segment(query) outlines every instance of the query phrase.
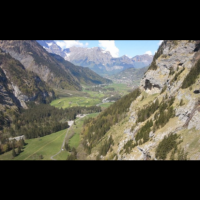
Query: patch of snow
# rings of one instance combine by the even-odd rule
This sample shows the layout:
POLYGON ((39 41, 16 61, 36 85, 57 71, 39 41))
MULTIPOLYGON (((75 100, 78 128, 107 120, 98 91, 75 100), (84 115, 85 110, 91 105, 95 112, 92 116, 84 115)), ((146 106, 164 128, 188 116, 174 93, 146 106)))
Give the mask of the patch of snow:
POLYGON ((127 57, 131 59, 132 58, 127 55, 124 55, 127 57))
POLYGON ((54 43, 48 43, 46 42, 50 48, 50 46, 54 43))
POLYGON ((65 53, 65 54, 68 58, 70 55, 70 53, 65 53))
POLYGON ((100 51, 103 53, 107 53, 108 52, 104 50, 100 51))

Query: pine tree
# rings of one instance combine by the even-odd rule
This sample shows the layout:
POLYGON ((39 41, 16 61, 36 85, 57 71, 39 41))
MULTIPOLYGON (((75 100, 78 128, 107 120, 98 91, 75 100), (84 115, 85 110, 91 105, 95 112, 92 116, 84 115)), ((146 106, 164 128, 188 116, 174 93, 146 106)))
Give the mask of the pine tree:
POLYGON ((184 105, 183 100, 182 98, 179 105, 181 106, 184 105))
POLYGON ((16 153, 14 147, 12 151, 12 156, 15 157, 16 157, 16 153))
POLYGON ((170 158, 170 160, 174 160, 175 158, 175 150, 172 150, 170 158))
POLYGON ((19 155, 21 151, 21 147, 19 145, 18 147, 18 155, 19 155))

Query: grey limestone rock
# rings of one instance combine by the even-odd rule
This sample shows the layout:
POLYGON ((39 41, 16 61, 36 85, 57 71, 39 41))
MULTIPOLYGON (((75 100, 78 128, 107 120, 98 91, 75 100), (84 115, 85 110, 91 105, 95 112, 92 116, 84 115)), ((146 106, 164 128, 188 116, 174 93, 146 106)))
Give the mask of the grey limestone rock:
POLYGON ((190 99, 189 103, 187 105, 179 106, 176 108, 175 109, 175 116, 179 118, 180 121, 185 122, 186 122, 188 118, 191 111, 195 105, 196 101, 195 99, 190 99))
POLYGON ((199 130, 200 130, 200 112, 197 110, 196 110, 193 116, 188 125, 188 129, 196 128, 194 129, 199 130))
POLYGON ((149 137, 151 138, 155 135, 152 130, 149 134, 149 137))
POLYGON ((181 67, 191 68, 192 64, 192 60, 195 54, 194 50, 195 48, 195 43, 193 42, 183 41, 179 41, 177 45, 173 45, 171 41, 167 41, 163 47, 163 55, 161 55, 156 61, 156 65, 159 67, 155 70, 148 70, 142 79, 140 83, 140 86, 146 90, 148 93, 150 89, 151 90, 153 91, 150 93, 155 93, 161 91, 161 90, 166 84, 168 87, 168 91, 170 91, 170 93, 174 93, 181 86, 182 82, 182 79, 178 82, 172 87, 169 83, 173 76, 169 77, 170 69, 173 68, 175 72, 178 66, 181 67))

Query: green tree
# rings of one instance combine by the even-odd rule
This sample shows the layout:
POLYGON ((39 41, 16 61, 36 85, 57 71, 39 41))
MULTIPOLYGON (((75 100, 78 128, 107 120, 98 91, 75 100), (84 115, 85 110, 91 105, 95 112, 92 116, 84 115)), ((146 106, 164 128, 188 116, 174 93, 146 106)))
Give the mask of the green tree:
POLYGON ((183 99, 181 99, 179 106, 180 104, 180 106, 184 105, 183 99))
POLYGON ((16 153, 14 147, 12 151, 12 156, 15 157, 16 157, 16 153))
POLYGON ((18 156, 20 154, 21 150, 21 146, 18 146, 18 156))
POLYGON ((183 82, 182 87, 183 89, 188 87, 194 84, 196 80, 197 79, 199 74, 200 74, 200 59, 199 59, 196 64, 192 67, 190 71, 185 78, 183 82))
POLYGON ((170 160, 174 160, 175 158, 175 150, 176 149, 172 150, 170 158, 170 160))

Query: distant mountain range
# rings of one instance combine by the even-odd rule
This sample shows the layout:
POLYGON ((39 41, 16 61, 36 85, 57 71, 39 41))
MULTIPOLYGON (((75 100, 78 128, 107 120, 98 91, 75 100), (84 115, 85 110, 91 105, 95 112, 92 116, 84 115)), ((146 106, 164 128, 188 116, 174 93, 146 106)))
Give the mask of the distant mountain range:
POLYGON ((72 62, 73 64, 85 67, 89 67, 91 69, 95 72, 101 75, 110 75, 115 74, 125 69, 132 68, 132 67, 136 68, 140 68, 148 66, 152 63, 153 55, 143 54, 145 55, 138 55, 132 58, 129 58, 129 57, 125 55, 117 58, 112 57, 112 56, 109 51, 106 51, 99 47, 87 48, 81 47, 77 47, 73 46, 73 47, 62 50, 63 49, 59 46, 58 46, 54 40, 37 40, 38 43, 45 48, 48 52, 56 54, 61 56, 66 60, 72 62))

